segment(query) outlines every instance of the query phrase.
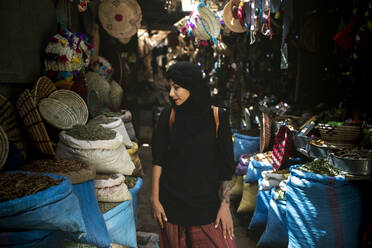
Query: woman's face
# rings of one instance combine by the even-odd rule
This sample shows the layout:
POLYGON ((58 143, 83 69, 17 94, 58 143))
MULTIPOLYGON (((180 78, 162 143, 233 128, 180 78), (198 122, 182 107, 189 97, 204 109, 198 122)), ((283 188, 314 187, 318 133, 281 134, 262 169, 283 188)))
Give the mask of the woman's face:
POLYGON ((171 80, 170 81, 170 91, 169 95, 174 101, 177 106, 181 105, 182 104, 188 99, 190 95, 190 91, 176 84, 171 80))

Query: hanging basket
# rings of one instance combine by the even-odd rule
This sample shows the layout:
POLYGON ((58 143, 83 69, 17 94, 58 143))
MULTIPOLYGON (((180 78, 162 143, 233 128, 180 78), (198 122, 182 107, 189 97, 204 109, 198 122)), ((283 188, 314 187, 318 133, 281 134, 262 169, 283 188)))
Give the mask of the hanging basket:
POLYGON ((80 124, 85 125, 88 119, 88 114, 89 116, 87 105, 81 96, 74 92, 70 90, 62 89, 55 91, 49 95, 49 98, 52 98, 57 100, 65 104, 72 109, 75 114, 76 114, 77 120, 77 124, 80 124))
POLYGON ((9 148, 9 144, 7 136, 3 128, 0 125, 0 169, 2 168, 6 161, 8 156, 9 148))

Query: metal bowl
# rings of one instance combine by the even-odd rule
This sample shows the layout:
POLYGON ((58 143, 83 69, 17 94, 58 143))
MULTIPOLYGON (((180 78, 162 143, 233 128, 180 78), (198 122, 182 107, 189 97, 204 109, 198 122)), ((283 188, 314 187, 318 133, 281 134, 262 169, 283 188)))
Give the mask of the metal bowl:
POLYGON ((300 148, 305 149, 306 147, 312 139, 310 137, 306 136, 299 136, 295 134, 293 134, 293 139, 295 148, 300 148))
POLYGON ((372 175, 372 160, 352 159, 348 159, 339 157, 333 154, 329 154, 328 159, 329 164, 330 164, 334 167, 354 175, 361 175, 368 176, 372 175))
POLYGON ((328 156, 327 148, 325 147, 314 145, 310 143, 309 143, 306 148, 308 153, 311 158, 317 158, 321 159, 323 158, 327 158, 328 156))

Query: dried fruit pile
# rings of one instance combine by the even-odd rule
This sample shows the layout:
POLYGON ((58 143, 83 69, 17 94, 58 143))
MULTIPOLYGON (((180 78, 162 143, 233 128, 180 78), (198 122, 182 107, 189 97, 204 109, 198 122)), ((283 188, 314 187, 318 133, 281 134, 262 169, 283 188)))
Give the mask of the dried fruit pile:
POLYGON ((68 173, 74 171, 79 171, 83 169, 87 169, 89 168, 84 162, 76 160, 59 160, 45 159, 41 159, 39 160, 35 160, 23 167, 22 168, 23 170, 35 172, 61 173, 68 173))
POLYGON ((47 176, 37 175, 33 175, 21 173, 7 174, 9 173, 2 173, 0 176, 0 202, 2 202, 24 197, 28 195, 31 195, 49 188, 49 187, 54 186, 60 184, 63 180, 56 180, 52 178, 47 176))

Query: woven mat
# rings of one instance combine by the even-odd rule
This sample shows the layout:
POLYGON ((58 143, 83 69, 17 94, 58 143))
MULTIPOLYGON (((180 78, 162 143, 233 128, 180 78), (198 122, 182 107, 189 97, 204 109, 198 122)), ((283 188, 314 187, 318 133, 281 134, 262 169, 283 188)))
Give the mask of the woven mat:
POLYGON ((24 131, 22 129, 22 123, 15 108, 13 106, 8 99, 1 95, 0 96, 0 124, 4 130, 7 135, 9 141, 13 143, 21 153, 24 159, 27 159, 27 148, 24 131))
POLYGON ((36 104, 29 90, 27 89, 21 93, 17 101, 16 106, 18 110, 20 117, 21 117, 25 127, 35 146, 39 152, 49 158, 56 158, 56 155, 53 146, 39 112, 36 104))

